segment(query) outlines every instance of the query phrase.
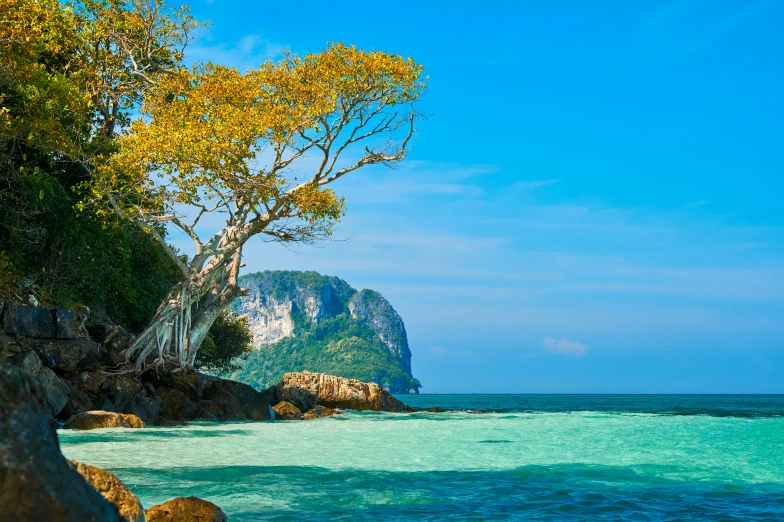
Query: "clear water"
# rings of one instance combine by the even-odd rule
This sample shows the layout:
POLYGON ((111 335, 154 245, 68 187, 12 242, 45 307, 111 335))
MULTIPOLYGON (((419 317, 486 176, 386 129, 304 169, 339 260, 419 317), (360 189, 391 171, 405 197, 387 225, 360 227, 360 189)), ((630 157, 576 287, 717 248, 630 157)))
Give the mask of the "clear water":
POLYGON ((456 410, 495 410, 484 415, 465 411, 403 414, 355 413, 304 422, 198 424, 182 427, 59 433, 64 454, 69 457, 113 471, 139 496, 146 507, 177 496, 197 495, 221 506, 233 521, 280 520, 719 520, 784 520, 784 396, 575 396, 427 395, 403 398, 418 407, 439 406, 456 410))

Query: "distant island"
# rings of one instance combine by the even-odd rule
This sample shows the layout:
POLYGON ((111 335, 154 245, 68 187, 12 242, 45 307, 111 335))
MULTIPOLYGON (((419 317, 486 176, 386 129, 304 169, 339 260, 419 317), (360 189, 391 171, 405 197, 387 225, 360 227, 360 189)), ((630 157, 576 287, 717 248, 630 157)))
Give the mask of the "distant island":
POLYGON ((231 305, 234 311, 247 317, 249 328, 254 337, 254 351, 230 377, 261 390, 278 383, 286 372, 307 371, 318 372, 376 383, 393 393, 417 393, 422 384, 411 373, 411 354, 403 320, 388 301, 378 292, 366 289, 358 291, 341 279, 308 271, 267 271, 242 276, 238 284, 250 291, 248 295, 238 299, 231 305))

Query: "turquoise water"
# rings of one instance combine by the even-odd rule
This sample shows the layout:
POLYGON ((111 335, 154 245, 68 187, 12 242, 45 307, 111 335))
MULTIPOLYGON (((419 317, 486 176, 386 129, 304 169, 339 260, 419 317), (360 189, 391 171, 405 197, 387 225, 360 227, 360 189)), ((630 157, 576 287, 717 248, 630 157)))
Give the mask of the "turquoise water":
POLYGON ((407 414, 355 413, 303 422, 208 424, 138 430, 59 431, 63 452, 69 457, 113 471, 138 495, 146 507, 176 496, 196 495, 221 505, 232 521, 287 520, 784 520, 784 397, 707 396, 423 396, 403 398, 416 407, 438 406, 458 410, 495 410, 481 415, 464 411, 407 414))

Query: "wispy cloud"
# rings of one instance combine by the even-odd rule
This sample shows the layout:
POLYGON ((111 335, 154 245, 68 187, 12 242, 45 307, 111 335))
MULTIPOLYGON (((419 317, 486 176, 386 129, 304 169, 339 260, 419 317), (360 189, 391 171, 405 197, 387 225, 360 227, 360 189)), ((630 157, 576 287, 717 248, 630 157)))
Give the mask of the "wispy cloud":
POLYGON ((510 187, 514 190, 529 190, 548 186, 556 184, 561 182, 563 180, 560 178, 555 178, 551 179, 531 180, 522 180, 515 183, 510 187))
POLYGON ((543 338, 544 350, 547 353, 551 353, 568 355, 576 357, 580 357, 589 351, 589 347, 581 343, 569 340, 564 338, 559 340, 552 338, 543 338))
POLYGON ((193 44, 188 47, 185 58, 192 62, 199 62, 203 63, 210 62, 233 67, 243 72, 260 66, 263 62, 280 58, 287 49, 288 45, 278 43, 270 41, 260 34, 249 34, 229 43, 216 43, 209 30, 209 28, 201 32, 193 44))

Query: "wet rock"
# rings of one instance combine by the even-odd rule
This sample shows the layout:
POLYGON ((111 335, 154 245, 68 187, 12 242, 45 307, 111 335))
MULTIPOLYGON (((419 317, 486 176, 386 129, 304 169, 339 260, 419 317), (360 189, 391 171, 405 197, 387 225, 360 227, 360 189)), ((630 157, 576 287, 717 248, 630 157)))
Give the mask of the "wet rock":
POLYGON ((145 513, 142 505, 138 498, 112 473, 80 462, 69 460, 68 465, 85 478, 104 499, 116 507, 121 519, 127 522, 145 522, 145 513))
POLYGON ((71 388, 59 377, 51 369, 44 367, 36 353, 32 351, 28 351, 16 355, 8 359, 8 363, 16 366, 27 373, 36 377, 41 385, 44 393, 47 410, 53 417, 57 416, 63 409, 68 401, 69 396, 71 392, 71 388))
POLYGON ((282 381, 276 386, 278 399, 282 401, 287 401, 307 410, 313 408, 316 402, 329 408, 397 412, 407 411, 407 407, 401 402, 375 383, 365 383, 361 381, 317 373, 303 372, 285 374, 282 381), (312 406, 307 401, 314 397, 312 406))
POLYGON ((31 375, 12 365, 2 364, 0 368, 0 507, 2 520, 15 521, 78 522, 112 522, 120 520, 116 509, 103 498, 85 479, 70 467, 60 451, 56 431, 56 426, 46 410, 44 395, 39 382, 31 375))
POLYGON ((195 497, 180 497, 168 501, 160 505, 156 505, 150 508, 146 513, 148 522, 227 522, 227 516, 219 507, 212 503, 195 497))
POLYGON ((61 309, 55 309, 56 331, 56 337, 59 339, 77 339, 79 336, 79 332, 81 324, 81 317, 74 312, 61 309))
POLYGON ((50 339, 46 340, 29 340, 19 341, 23 347, 34 350, 38 355, 45 366, 63 372, 74 372, 82 370, 95 368, 99 355, 99 344, 87 339, 65 340, 50 339))
POLYGON ((64 429, 87 430, 105 428, 144 428, 145 424, 140 418, 135 415, 96 410, 97 411, 89 411, 77 414, 67 420, 63 426, 64 429))
POLYGON ((273 406, 272 408, 275 414, 275 420, 303 420, 302 411, 290 402, 282 401, 273 406))
POLYGON ((24 306, 16 303, 6 302, 4 306, 3 315, 3 328, 6 333, 20 335, 35 338, 54 338, 56 333, 54 317, 51 309, 42 307, 32 306, 24 306))
POLYGON ((157 394, 161 407, 160 414, 163 419, 178 421, 183 421, 195 419, 197 414, 198 409, 196 403, 190 400, 186 394, 179 390, 162 386, 157 387, 157 394))
MULTIPOLYGON (((270 420, 270 403, 275 401, 275 389, 259 392, 245 384, 223 379, 211 378, 206 381, 200 406, 204 411, 210 413, 220 421, 249 420, 270 420)), ((201 414, 200 418, 209 418, 201 414)))
POLYGON ((325 407, 326 406, 317 405, 317 406, 309 410, 303 414, 303 419, 311 419, 329 416, 339 414, 341 413, 337 410, 325 407))
POLYGON ((430 407, 432 408, 428 408, 424 411, 430 412, 441 413, 445 411, 443 408, 437 407, 430 407))

